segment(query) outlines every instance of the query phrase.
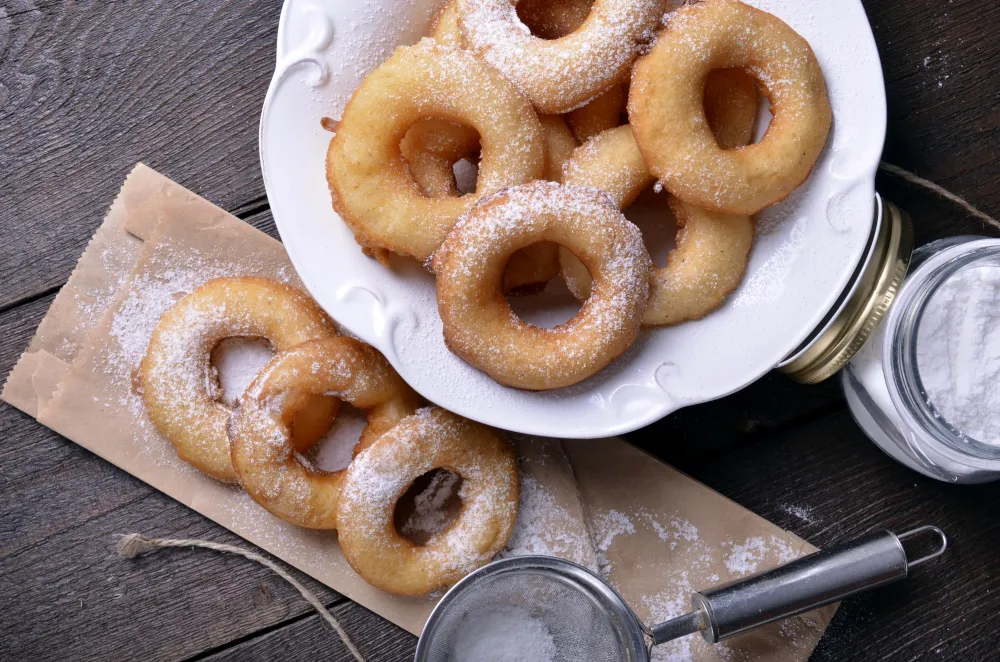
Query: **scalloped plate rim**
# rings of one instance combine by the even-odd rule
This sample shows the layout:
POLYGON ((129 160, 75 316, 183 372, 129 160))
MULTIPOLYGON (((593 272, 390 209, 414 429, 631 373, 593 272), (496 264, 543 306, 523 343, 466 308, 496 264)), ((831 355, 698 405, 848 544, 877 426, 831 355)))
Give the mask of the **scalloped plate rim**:
MULTIPOLYGON (((581 412, 567 408, 567 416, 556 415, 540 420, 510 416, 516 412, 498 413, 457 402, 447 402, 446 406, 461 415, 511 431, 567 438, 589 438, 627 433, 656 421, 684 406, 721 398, 745 387, 765 374, 804 341, 824 317, 848 283, 853 268, 844 268, 833 286, 821 298, 823 304, 814 306, 805 323, 791 336, 781 352, 773 352, 754 369, 743 372, 741 378, 709 394, 689 399, 661 399, 657 402, 643 400, 647 405, 643 413, 605 422, 597 428, 592 424, 578 422, 581 412)), ((266 145, 269 113, 276 101, 283 72, 281 60, 291 52, 287 40, 292 15, 298 5, 322 5, 329 0, 286 0, 282 8, 278 32, 276 70, 268 89, 262 109, 259 132, 261 167, 274 218, 290 259, 306 286, 321 305, 346 329, 382 351, 406 379, 406 370, 393 346, 386 347, 386 341, 373 327, 354 320, 337 319, 336 305, 317 278, 311 276, 314 267, 297 240, 289 201, 279 193, 269 172, 266 145)), ((878 65, 876 112, 869 120, 878 130, 878 149, 869 163, 855 172, 841 192, 867 196, 874 210, 874 178, 885 135, 886 109, 883 78, 878 65)), ((880 64, 872 33, 859 0, 854 0, 851 5, 864 19, 865 34, 861 35, 862 46, 870 50, 876 65, 880 64)), ((653 367, 652 384, 632 383, 621 384, 611 395, 624 387, 654 390, 659 370, 667 361, 659 361, 653 367)), ((864 255, 866 244, 856 242, 850 253, 839 256, 853 265, 864 255)), ((432 402, 438 399, 425 382, 412 384, 418 392, 432 402)), ((553 410, 551 395, 559 391, 541 392, 553 410)), ((826 153, 833 149, 829 144, 823 158, 834 158, 826 153)))

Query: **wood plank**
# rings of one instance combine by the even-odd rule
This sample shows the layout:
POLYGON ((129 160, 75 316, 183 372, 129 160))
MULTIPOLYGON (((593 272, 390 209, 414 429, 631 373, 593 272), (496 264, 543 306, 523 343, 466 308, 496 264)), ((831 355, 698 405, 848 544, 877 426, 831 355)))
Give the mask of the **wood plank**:
POLYGON ((841 608, 813 658, 818 660, 991 659, 1000 643, 1000 612, 996 608, 996 595, 1000 588, 1000 576, 988 569, 1000 566, 1000 547, 996 543, 1000 528, 1000 484, 977 486, 955 486, 925 478, 890 459, 863 435, 847 412, 839 412, 777 437, 755 443, 720 457, 678 462, 676 466, 760 515, 822 547, 869 532, 887 528, 899 532, 924 524, 937 524, 950 536, 951 548, 943 559, 918 570, 905 583, 848 602, 841 608))
MULTIPOLYGON (((1000 21, 1000 4, 987 0, 952 0, 946 3, 930 2, 897 3, 863 0, 879 48, 886 85, 888 108, 888 128, 884 159, 930 179, 963 196, 985 212, 1000 218, 1000 188, 995 185, 1000 178, 1000 106, 996 95, 1000 85, 1000 45, 995 38, 996 26, 1000 21)), ((880 177, 879 187, 889 186, 893 199, 913 211, 921 211, 918 238, 925 240, 950 234, 950 220, 963 215, 952 206, 936 202, 931 196, 914 194, 911 188, 895 186, 880 177)))
POLYGON ((53 2, 35 4, 27 0, 12 0, 0 8, 0 144, 0 250, 1 308, 63 283, 132 166, 139 159, 229 210, 264 197, 258 162, 257 119, 273 68, 280 0, 234 0, 221 5, 190 0, 163 3, 53 2))
MULTIPOLYGON (((0 629, 0 657, 7 659, 52 659, 73 651, 74 659, 113 660, 126 645, 133 656, 159 660, 180 659, 239 640, 242 636, 311 613, 311 608, 291 587, 264 568, 241 559, 203 551, 169 551, 136 560, 119 559, 113 550, 117 534, 135 531, 157 536, 202 538, 247 546, 246 542, 4 404, 0 404, 0 501, 5 505, 0 520, 0 629)), ((6 375, 52 301, 52 294, 0 315, 0 374, 6 375)), ((326 601, 334 604, 343 597, 309 578, 299 578, 326 601)))
MULTIPOLYGON (((271 631, 250 638, 222 651, 198 659, 214 662, 270 662, 274 660, 311 662, 323 659, 353 662, 353 658, 330 627, 317 615, 313 614, 271 631)), ((337 606, 332 612, 348 632, 366 659, 375 662, 408 662, 414 658, 416 637, 353 602, 348 602, 337 606)))
MULTIPOLYGON (((0 638, 4 659, 54 659, 72 653, 73 660, 116 660, 127 647, 130 657, 154 660, 177 660, 220 647, 247 634, 311 612, 311 608, 289 585, 265 568, 241 558, 200 550, 170 550, 134 560, 120 559, 114 551, 117 533, 140 532, 155 536, 188 537, 248 546, 243 540, 3 404, 0 410, 0 438, 3 442, 0 500, 5 504, 0 526, 0 638), (32 469, 7 474, 20 463, 32 469)), ((310 578, 299 578, 330 604, 343 598, 310 578)))

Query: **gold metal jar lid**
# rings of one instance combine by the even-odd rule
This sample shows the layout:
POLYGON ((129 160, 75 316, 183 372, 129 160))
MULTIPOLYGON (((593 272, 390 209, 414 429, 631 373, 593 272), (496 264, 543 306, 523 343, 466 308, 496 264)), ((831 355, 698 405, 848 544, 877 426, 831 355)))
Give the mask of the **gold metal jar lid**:
POLYGON ((913 227, 909 216, 876 193, 876 221, 873 239, 863 261, 841 299, 834 307, 832 312, 814 334, 787 359, 777 367, 797 382, 812 384, 822 381, 834 375, 859 351, 878 326, 893 302, 906 274, 914 247, 913 227))

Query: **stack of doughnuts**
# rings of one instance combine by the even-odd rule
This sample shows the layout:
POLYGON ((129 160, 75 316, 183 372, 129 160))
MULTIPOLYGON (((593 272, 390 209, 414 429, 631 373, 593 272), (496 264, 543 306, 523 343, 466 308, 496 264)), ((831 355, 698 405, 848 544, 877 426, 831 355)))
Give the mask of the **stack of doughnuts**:
POLYGON ((833 117, 819 63, 808 43, 777 17, 736 0, 693 0, 664 15, 664 0, 449 0, 438 14, 428 39, 401 48, 365 78, 346 106, 327 151, 326 172, 334 208, 366 252, 388 265, 388 253, 422 259, 437 277, 437 297, 447 345, 452 352, 502 384, 532 390, 566 387, 593 376, 625 351, 644 326, 665 326, 698 319, 717 309, 742 281, 753 239, 753 215, 784 198, 806 180, 826 143, 833 117), (664 190, 679 231, 665 266, 654 268, 638 231, 622 214, 645 187, 664 190), (576 317, 550 330, 522 322, 508 305, 507 295, 537 292, 559 274, 583 305, 576 317), (752 143, 760 94, 769 101, 773 119, 760 140, 752 143), (478 177, 473 187, 456 181, 456 162, 477 161, 478 177))
POLYGON ((260 278, 223 278, 210 281, 178 301, 157 323, 137 376, 147 414, 157 430, 173 444, 179 457, 215 479, 240 484, 253 499, 271 513, 297 526, 336 531, 347 562, 370 584, 397 594, 420 594, 449 585, 492 559, 507 544, 517 515, 519 476, 512 448, 491 429, 436 407, 426 407, 375 348, 338 334, 331 320, 308 296, 282 283, 260 278), (419 476, 444 467, 461 478, 460 507, 455 520, 420 546, 399 534, 393 521, 396 504, 419 476), (211 351, 221 340, 233 337, 264 337, 277 353, 260 371, 232 409, 222 404, 218 379, 211 364, 211 351), (303 456, 328 431, 343 401, 364 411, 368 420, 346 469, 321 471, 303 456))

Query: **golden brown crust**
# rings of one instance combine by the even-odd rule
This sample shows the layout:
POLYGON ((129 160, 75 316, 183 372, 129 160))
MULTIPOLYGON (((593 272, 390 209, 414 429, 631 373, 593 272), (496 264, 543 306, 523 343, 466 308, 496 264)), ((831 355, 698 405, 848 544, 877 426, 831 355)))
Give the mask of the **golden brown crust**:
POLYGON ((451 351, 504 385, 533 390, 551 389, 575 384, 598 372, 634 342, 648 298, 650 260, 637 228, 625 219, 606 195, 594 189, 538 181, 505 190, 487 199, 465 216, 455 227, 434 257, 433 265, 437 278, 438 309, 442 317, 446 342, 451 351), (594 292, 574 318, 549 330, 524 323, 513 313, 499 286, 503 267, 513 252, 539 241, 551 241, 574 252, 595 276, 594 292))
POLYGON ((669 191, 686 202, 708 209, 735 214, 749 215, 783 199, 806 179, 824 147, 833 118, 820 65, 808 43, 777 17, 734 0, 706 0, 684 5, 671 15, 670 21, 649 54, 638 61, 634 67, 628 109, 636 140, 651 170, 669 191), (771 104, 773 119, 760 142, 736 149, 724 150, 714 139, 703 108, 703 82, 711 70, 741 68, 751 72, 771 104))
POLYGON ((624 83, 614 86, 589 102, 582 107, 571 111, 565 115, 566 121, 578 142, 582 144, 594 136, 623 124, 623 117, 626 111, 627 97, 627 87, 624 83))
MULTIPOLYGON (((651 272, 650 299, 643 320, 645 326, 663 326, 700 318, 719 307, 742 280, 753 238, 753 225, 751 217, 707 211, 671 198, 670 202, 678 227, 676 248, 668 255, 666 267, 655 267, 651 272)), ((631 127, 626 125, 600 134, 578 149, 564 167, 566 183, 596 187, 608 193, 620 209, 625 210, 654 179, 635 141, 631 127)), ((757 95, 754 80, 740 70, 719 70, 708 75, 704 97, 709 123, 720 147, 731 148, 747 144, 751 139, 756 115, 757 95)), ((588 270, 570 251, 559 249, 561 272, 569 290, 582 301, 590 295, 591 280, 588 270)))
POLYGON ((243 395, 230 423, 229 432, 232 464, 244 489, 259 504, 273 514, 299 526, 318 529, 335 529, 337 504, 344 470, 326 472, 311 467, 296 456, 289 439, 290 422, 297 411, 314 396, 321 394, 333 395, 367 412, 368 422, 359 445, 367 446, 401 420, 415 411, 419 405, 417 396, 374 348, 351 338, 340 337, 303 343, 277 355, 268 363, 243 395))
MULTIPOLYGON (((432 118, 420 122, 409 129, 401 144, 401 151, 407 161, 411 175, 427 197, 459 196, 453 170, 454 163, 463 158, 474 156, 479 147, 478 135, 472 128, 432 118)), ((558 248, 555 244, 545 242, 523 248, 512 255, 504 273, 504 291, 516 295, 524 295, 538 292, 559 274, 558 248)), ((563 164, 572 154, 578 143, 560 116, 544 115, 539 117, 545 133, 546 154, 545 159, 545 178, 551 181, 561 181, 563 164)))
MULTIPOLYGON (((219 401, 209 363, 210 353, 217 343, 228 337, 263 337, 279 352, 307 340, 335 337, 337 333, 332 322, 313 300, 296 289, 273 280, 243 277, 214 279, 185 296, 163 315, 154 330, 140 368, 143 401, 149 418, 159 432, 175 446, 179 457, 205 473, 221 481, 236 482, 237 476, 232 466, 226 429, 232 411, 219 401)), ((320 422, 306 425, 317 438, 333 418, 329 405, 317 413, 320 422)))
POLYGON ((368 249, 382 249, 424 260, 436 249, 456 219, 481 196, 543 175, 545 164, 544 132, 535 112, 525 98, 499 74, 463 50, 424 40, 415 46, 400 48, 384 63, 369 75, 350 99, 327 153, 326 172, 335 209, 354 233, 359 244, 368 249), (460 197, 427 198, 415 183, 399 146, 409 127, 430 116, 473 127, 480 136, 482 155, 476 193, 460 197))
POLYGON ((395 594, 416 595, 452 584, 489 561, 506 545, 516 520, 519 490, 519 477, 515 457, 510 447, 489 428, 438 408, 426 408, 402 420, 353 460, 342 482, 338 509, 339 541, 347 562, 368 583, 395 594), (393 523, 395 504, 417 478, 435 469, 446 468, 462 477, 461 506, 457 519, 446 529, 433 536, 420 547, 400 535, 393 523))

